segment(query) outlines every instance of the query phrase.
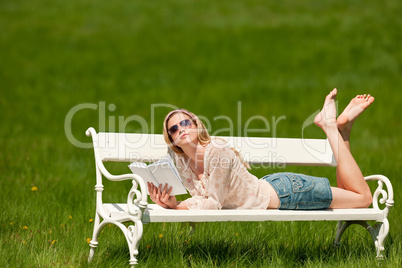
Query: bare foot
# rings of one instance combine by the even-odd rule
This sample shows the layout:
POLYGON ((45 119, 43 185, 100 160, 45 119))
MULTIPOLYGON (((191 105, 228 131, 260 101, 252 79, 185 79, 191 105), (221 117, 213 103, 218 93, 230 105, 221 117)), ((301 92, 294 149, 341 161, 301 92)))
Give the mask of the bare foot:
POLYGON ((317 114, 314 120, 314 123, 325 131, 326 131, 326 127, 327 127, 332 124, 336 124, 336 111, 335 100, 337 93, 337 89, 335 88, 326 96, 325 101, 323 107, 319 114, 317 114))
POLYGON ((347 106, 338 118, 337 121, 338 128, 340 131, 348 129, 350 130, 354 122, 359 115, 372 103, 373 103, 375 99, 371 95, 367 95, 366 94, 362 95, 358 95, 350 101, 349 105, 347 106))

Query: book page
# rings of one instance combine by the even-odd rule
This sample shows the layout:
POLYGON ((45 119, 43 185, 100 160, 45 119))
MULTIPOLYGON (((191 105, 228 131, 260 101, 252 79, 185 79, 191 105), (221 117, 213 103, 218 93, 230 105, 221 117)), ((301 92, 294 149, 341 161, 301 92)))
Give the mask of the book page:
POLYGON ((130 170, 134 173, 142 177, 146 184, 148 182, 155 184, 153 185, 158 185, 158 183, 153 177, 149 171, 148 169, 148 165, 144 163, 140 162, 134 162, 129 165, 130 170))
POLYGON ((183 184, 178 172, 172 160, 169 155, 168 155, 160 160, 148 166, 149 171, 153 174, 154 178, 164 187, 166 183, 173 188, 171 195, 175 195, 186 194, 187 191, 183 184))

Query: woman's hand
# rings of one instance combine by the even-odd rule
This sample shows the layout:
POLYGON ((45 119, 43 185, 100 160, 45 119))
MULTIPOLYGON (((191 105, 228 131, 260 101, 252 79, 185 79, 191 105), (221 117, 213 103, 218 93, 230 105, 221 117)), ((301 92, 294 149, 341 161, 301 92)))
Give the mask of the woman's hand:
POLYGON ((174 209, 177 207, 178 203, 175 197, 170 195, 172 191, 172 187, 167 188, 169 187, 166 183, 164 188, 162 190, 162 185, 159 185, 159 187, 157 187, 153 184, 148 182, 147 184, 148 186, 148 190, 151 200, 155 203, 164 208, 169 209, 174 209))

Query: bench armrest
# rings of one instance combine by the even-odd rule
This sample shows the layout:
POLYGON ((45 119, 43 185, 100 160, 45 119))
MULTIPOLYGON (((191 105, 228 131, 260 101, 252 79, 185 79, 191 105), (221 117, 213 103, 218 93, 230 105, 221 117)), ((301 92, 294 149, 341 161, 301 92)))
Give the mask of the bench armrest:
POLYGON ((96 182, 95 189, 97 193, 97 205, 102 214, 105 215, 102 206, 102 190, 103 192, 102 176, 112 181, 132 180, 133 185, 128 195, 127 199, 127 203, 129 212, 131 216, 136 216, 141 219, 144 211, 148 205, 147 200, 147 191, 145 182, 141 176, 135 174, 129 173, 131 174, 114 175, 109 172, 104 165, 99 151, 99 146, 98 135, 95 130, 91 126, 86 132, 86 136, 92 136, 94 147, 95 160, 96 168, 96 182))
POLYGON ((133 185, 129 192, 127 199, 127 203, 128 209, 130 215, 137 216, 141 219, 144 211, 147 207, 148 203, 147 202, 147 192, 145 183, 141 176, 134 174, 113 175, 109 173, 102 163, 103 169, 98 165, 100 169, 102 174, 108 179, 112 181, 118 181, 127 180, 131 179, 133 185), (139 206, 140 210, 137 210, 139 206))
POLYGON ((384 216, 388 216, 389 210, 394 204, 393 195, 393 188, 391 183, 389 179, 386 177, 382 175, 372 175, 365 177, 366 182, 367 181, 378 181, 378 186, 375 191, 373 195, 373 207, 376 209, 380 209, 378 204, 385 204, 385 206, 383 210, 386 215, 384 216), (386 187, 384 190, 384 183, 386 187))
POLYGON ((131 174, 113 175, 109 173, 102 163, 103 168, 98 167, 103 175, 108 179, 112 181, 132 180, 133 185, 129 192, 127 199, 127 203, 128 209, 130 215, 135 216, 141 219, 145 209, 146 209, 148 204, 147 201, 147 192, 146 188, 145 183, 141 176, 135 174, 131 174))

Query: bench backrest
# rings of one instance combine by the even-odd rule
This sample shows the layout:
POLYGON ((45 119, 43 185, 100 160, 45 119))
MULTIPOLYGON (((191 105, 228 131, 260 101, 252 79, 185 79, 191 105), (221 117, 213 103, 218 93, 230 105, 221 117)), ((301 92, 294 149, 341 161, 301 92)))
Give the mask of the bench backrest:
MULTIPOLYGON (((246 137, 231 137, 219 136, 219 138, 226 140, 230 146, 238 150, 246 161, 253 165, 258 164, 264 165, 271 164, 302 165, 327 166, 336 166, 332 151, 327 140, 323 139, 306 139, 284 138, 268 138, 246 137)), ((168 153, 168 148, 161 134, 144 134, 96 132, 93 128, 88 128, 87 135, 92 135, 95 150, 97 150, 101 161, 124 161, 128 162, 135 161, 152 162, 157 160, 164 156, 168 153)))

